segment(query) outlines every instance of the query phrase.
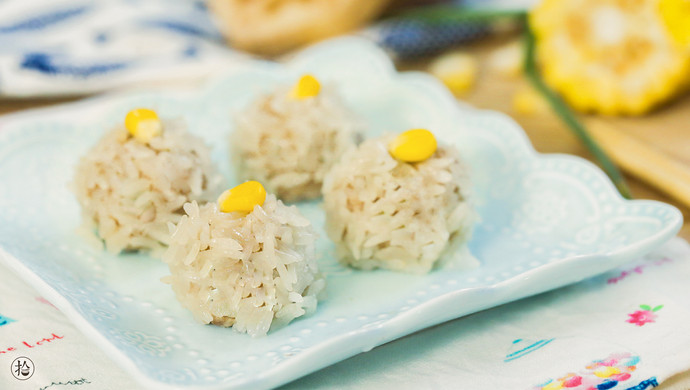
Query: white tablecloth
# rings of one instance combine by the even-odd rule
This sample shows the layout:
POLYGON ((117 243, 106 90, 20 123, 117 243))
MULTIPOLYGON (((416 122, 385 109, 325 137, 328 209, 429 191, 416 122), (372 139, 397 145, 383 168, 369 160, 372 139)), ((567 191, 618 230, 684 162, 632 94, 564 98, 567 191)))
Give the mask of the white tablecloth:
MULTIPOLYGON (((385 388, 412 389, 426 388, 469 389, 648 389, 690 366, 690 245, 677 237, 652 254, 618 269, 580 283, 443 324, 390 343, 317 372, 287 385, 285 389, 324 388, 378 389, 385 388)), ((73 327, 69 320, 30 287, 3 266, 0 275, 0 389, 140 389, 126 373, 73 327), (20 356, 28 357, 36 368, 31 377, 23 381, 14 378, 10 369, 13 360, 20 356)))

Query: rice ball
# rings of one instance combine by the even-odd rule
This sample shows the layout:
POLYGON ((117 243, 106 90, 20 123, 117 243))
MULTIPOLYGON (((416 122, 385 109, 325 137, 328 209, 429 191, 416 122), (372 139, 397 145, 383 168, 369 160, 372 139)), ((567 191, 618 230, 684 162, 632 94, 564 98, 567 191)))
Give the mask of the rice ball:
POLYGON ((341 262, 354 267, 367 270, 378 268, 415 273, 425 273, 431 270, 434 264, 451 244, 460 244, 468 241, 476 215, 470 204, 470 182, 467 169, 454 147, 433 143, 434 148, 423 161, 413 163, 401 161, 393 157, 389 151, 389 145, 395 140, 395 136, 386 136, 368 140, 345 154, 339 163, 334 166, 324 180, 323 191, 327 233, 334 242, 341 262))
POLYGON ((316 235, 309 221, 301 215, 295 206, 286 206, 273 195, 268 195, 262 205, 258 205, 248 214, 237 212, 221 212, 216 202, 198 206, 195 201, 184 206, 186 213, 174 229, 170 245, 162 260, 169 265, 171 274, 163 280, 170 284, 178 299, 200 323, 230 327, 239 332, 245 332, 254 337, 264 335, 273 327, 285 325, 296 318, 314 312, 317 306, 317 301, 325 287, 325 280, 318 271, 315 250, 316 235))
POLYGON ((256 180, 263 183, 269 192, 275 193, 280 199, 289 202, 319 197, 324 176, 330 168, 355 141, 359 123, 334 90, 326 87, 322 88, 315 79, 304 76, 294 88, 280 88, 273 93, 258 98, 235 117, 235 128, 230 137, 230 144, 237 172, 241 180, 256 180), (302 96, 297 96, 296 90, 302 90, 302 96))
POLYGON ((168 223, 177 223, 183 215, 182 205, 193 200, 210 200, 217 196, 218 186, 222 179, 215 169, 209 157, 210 151, 200 138, 188 133, 183 123, 170 121, 160 123, 161 132, 144 143, 123 126, 106 133, 95 146, 82 157, 76 167, 72 188, 82 209, 82 231, 92 238, 100 238, 109 252, 118 253, 122 251, 149 250, 154 257, 160 255, 169 242, 168 223))

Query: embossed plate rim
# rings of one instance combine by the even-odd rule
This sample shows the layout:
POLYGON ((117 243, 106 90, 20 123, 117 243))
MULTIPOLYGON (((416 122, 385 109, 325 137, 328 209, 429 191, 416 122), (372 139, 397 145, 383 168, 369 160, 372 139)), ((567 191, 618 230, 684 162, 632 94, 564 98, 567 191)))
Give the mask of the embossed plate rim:
MULTIPOLYGON (((646 239, 602 255, 574 256, 544 264, 493 284, 451 290, 366 328, 362 328, 342 334, 315 345, 296 356, 271 367, 261 374, 233 383, 233 387, 267 387, 279 385, 368 349, 434 324, 580 280, 621 264, 642 251, 649 251, 679 230, 682 219, 680 212, 672 207, 655 201, 631 201, 636 204, 667 208, 675 217, 660 232, 646 239), (580 273, 563 282, 562 270, 570 266, 587 267, 590 272, 580 273), (554 286, 535 285, 535 281, 547 280, 556 275, 554 286), (447 305, 454 308, 439 316, 438 308, 447 305), (482 296, 474 301, 473 296, 482 296), (468 304, 463 299, 474 303, 468 304)), ((382 70, 411 83, 416 83, 454 115, 447 120, 462 120, 467 117, 497 120, 508 126, 521 143, 524 154, 529 160, 551 159, 581 166, 604 182, 606 187, 603 191, 613 194, 612 202, 621 205, 631 202, 622 199, 600 170, 586 160, 566 155, 541 155, 534 150, 526 135, 514 121, 503 114, 459 107, 448 92, 428 75, 414 72, 397 74, 385 55, 368 42, 350 38, 340 38, 308 49, 297 57, 288 68, 318 52, 332 50, 346 50, 353 45, 368 50, 382 70)), ((162 383, 146 375, 125 352, 120 350, 113 344, 81 314, 70 300, 60 294, 19 260, 10 255, 0 246, 0 258, 62 310, 75 324, 139 381, 150 387, 215 389, 228 388, 228 384, 179 386, 162 383)), ((130 98, 132 93, 116 93, 70 104, 13 114, 0 119, 0 135, 4 126, 43 114, 59 115, 63 111, 70 112, 80 108, 92 108, 107 111, 106 103, 130 98)), ((213 88, 213 82, 204 87, 170 91, 163 89, 142 95, 166 94, 181 99, 209 93, 213 88)), ((278 65, 261 62, 263 67, 275 69, 278 65)), ((246 68, 240 65, 233 73, 246 68)))

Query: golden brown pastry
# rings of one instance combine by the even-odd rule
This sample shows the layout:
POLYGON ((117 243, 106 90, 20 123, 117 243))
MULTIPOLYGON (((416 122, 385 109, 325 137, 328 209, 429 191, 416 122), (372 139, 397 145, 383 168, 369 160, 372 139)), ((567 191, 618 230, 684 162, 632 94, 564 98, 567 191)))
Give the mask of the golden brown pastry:
POLYGON ((275 55, 305 44, 343 33, 359 27, 380 14, 392 0, 217 0, 209 0, 209 6, 218 18, 221 29, 231 45, 237 48, 265 55, 275 55))

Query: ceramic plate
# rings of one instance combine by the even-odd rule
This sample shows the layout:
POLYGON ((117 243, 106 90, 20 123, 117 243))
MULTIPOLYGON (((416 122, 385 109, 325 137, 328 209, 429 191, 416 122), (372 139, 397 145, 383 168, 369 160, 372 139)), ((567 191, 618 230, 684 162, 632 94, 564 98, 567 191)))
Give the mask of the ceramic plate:
POLYGON ((590 277, 649 251, 675 235, 683 220, 676 208, 654 201, 623 201, 599 169, 579 157, 538 154, 532 149, 522 130, 510 119, 502 114, 459 107, 450 94, 433 78, 419 73, 397 74, 385 55, 369 43, 349 38, 331 41, 306 50, 286 66, 259 62, 235 71, 199 90, 110 96, 2 118, 0 127, 0 257, 72 319, 89 336, 145 385, 162 387, 212 389, 269 387, 279 385, 391 340, 432 325, 590 277), (79 223, 79 206, 67 188, 79 157, 134 106, 154 107, 164 117, 185 117, 192 131, 213 144, 213 156, 231 184, 237 184, 228 165, 226 140, 232 114, 256 95, 293 80, 306 71, 338 87, 350 106, 369 124, 369 135, 418 127, 431 128, 442 141, 456 145, 472 167, 480 220, 468 248, 482 265, 470 271, 438 269, 423 277, 382 271, 361 272, 341 267, 333 257, 333 248, 323 232, 324 217, 317 202, 298 205, 320 232, 320 267, 327 275, 328 298, 319 304, 317 312, 257 340, 224 328, 200 325, 176 301, 170 288, 157 280, 168 272, 165 265, 144 255, 114 256, 91 248, 73 232, 79 223))

